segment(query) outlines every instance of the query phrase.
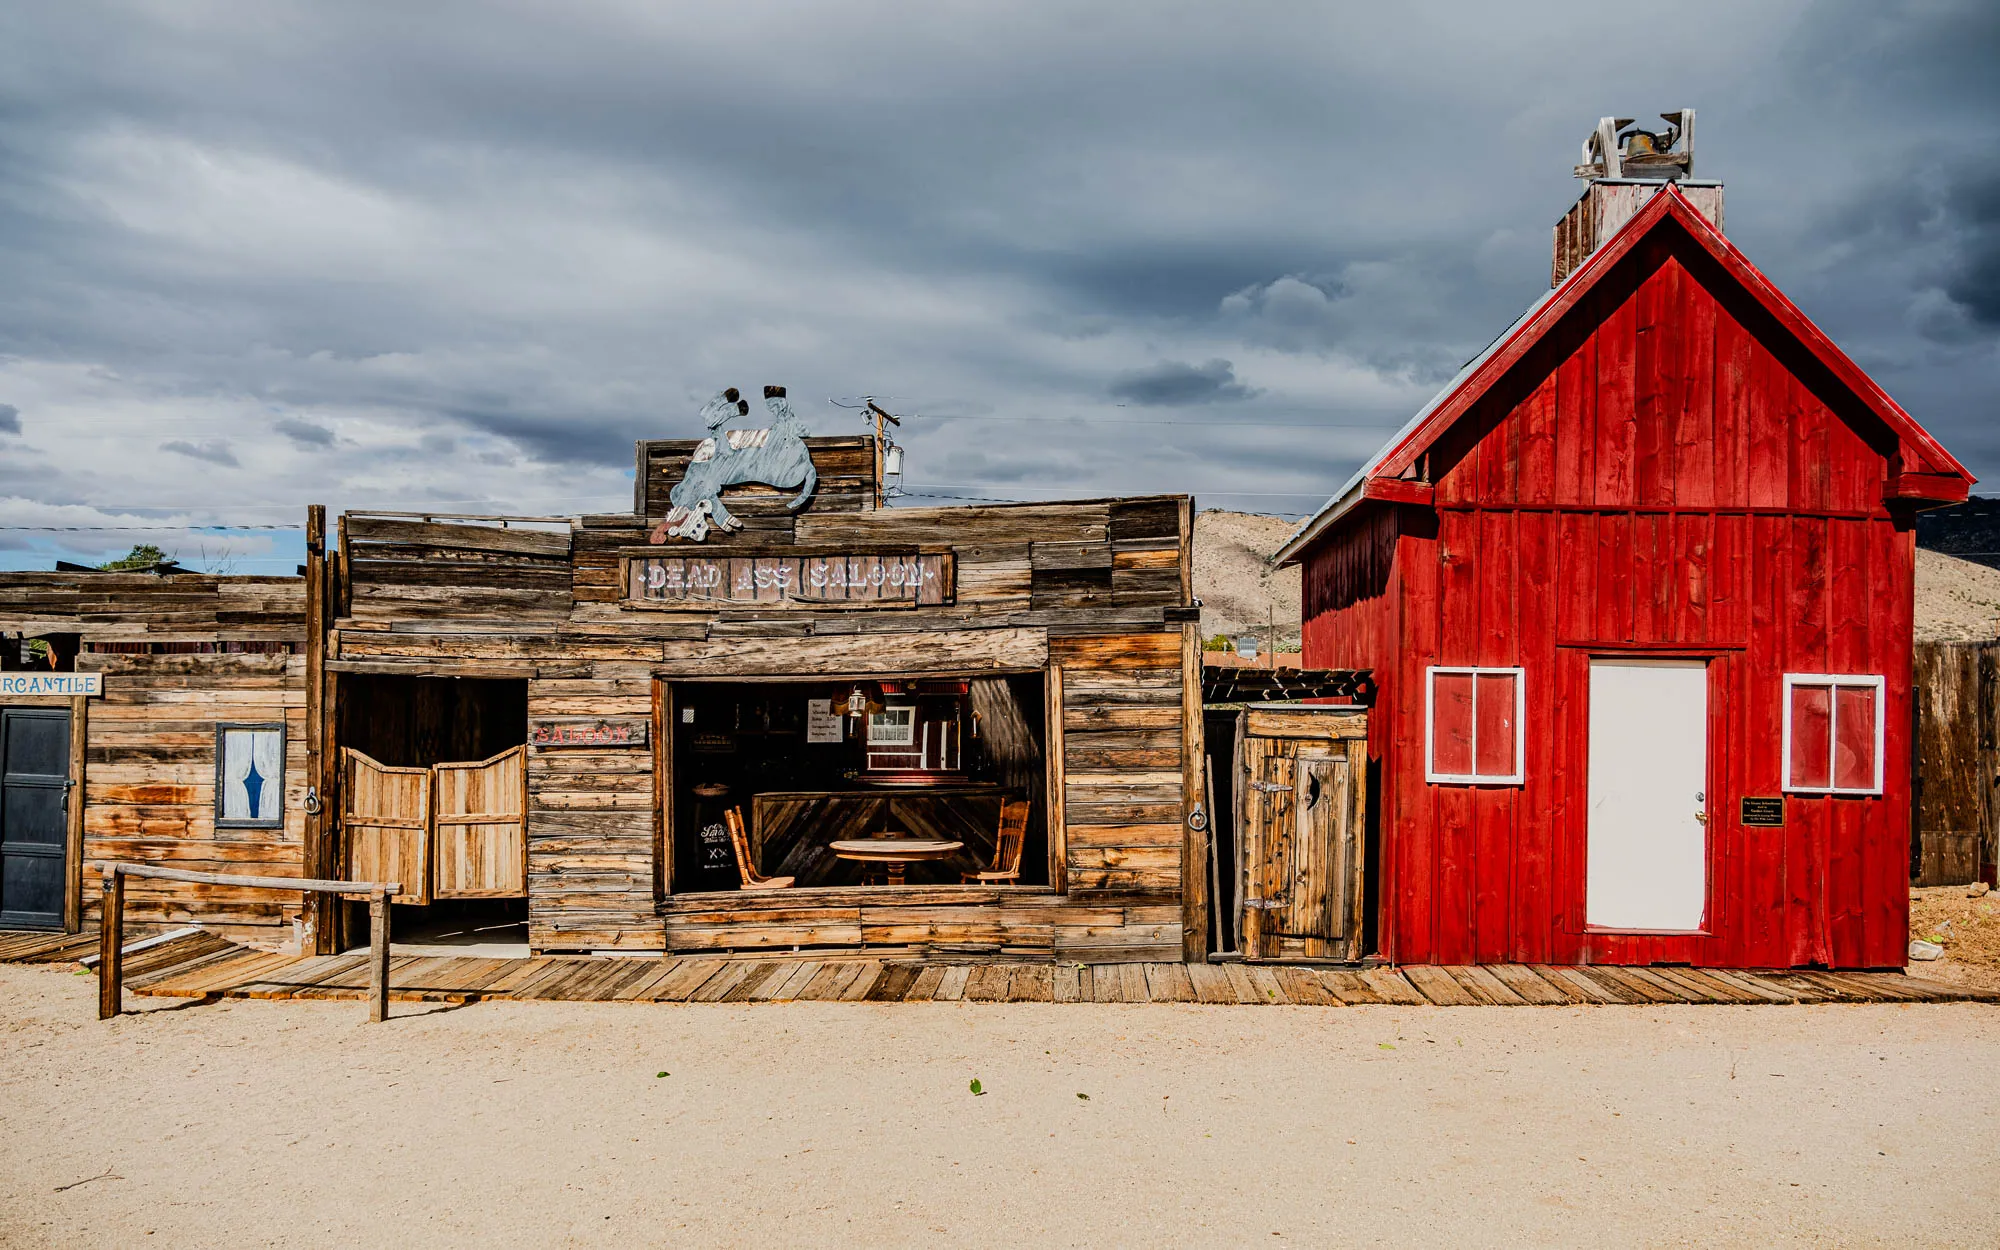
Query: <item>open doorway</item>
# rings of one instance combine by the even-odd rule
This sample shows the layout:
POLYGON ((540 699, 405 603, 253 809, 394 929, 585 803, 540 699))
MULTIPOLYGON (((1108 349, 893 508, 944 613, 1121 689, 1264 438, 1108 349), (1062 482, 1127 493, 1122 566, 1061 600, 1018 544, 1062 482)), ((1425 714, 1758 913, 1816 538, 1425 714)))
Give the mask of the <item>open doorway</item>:
MULTIPOLYGON (((525 874, 525 756, 527 736, 527 681, 507 679, 342 674, 337 691, 336 723, 346 786, 343 820, 350 877, 367 877, 366 867, 405 884, 405 893, 391 909, 391 940, 397 953, 523 958, 528 952, 528 913, 525 874)), ((347 928, 350 946, 366 938, 365 905, 350 901, 347 928)))
POLYGON ((964 885, 1047 888, 1050 880, 1042 674, 946 678, 884 676, 836 680, 678 682, 666 690, 670 737, 666 863, 669 894, 739 891, 769 878, 786 884, 767 888, 932 888, 964 885))

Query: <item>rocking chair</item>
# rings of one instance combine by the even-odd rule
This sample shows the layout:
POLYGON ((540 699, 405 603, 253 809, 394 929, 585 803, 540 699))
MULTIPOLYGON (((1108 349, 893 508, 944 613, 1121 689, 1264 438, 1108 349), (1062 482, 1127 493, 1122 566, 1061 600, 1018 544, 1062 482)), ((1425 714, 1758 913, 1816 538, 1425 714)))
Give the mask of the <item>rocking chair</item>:
POLYGON ((1011 800, 1003 803, 992 864, 988 870, 962 873, 963 883, 999 884, 1020 881, 1021 863, 1030 807, 1026 800, 1011 800))
POLYGON ((746 890, 762 890, 788 888, 795 883, 793 876, 763 877, 753 867, 748 839, 739 807, 725 810, 724 819, 730 835, 741 878, 741 889, 746 890))

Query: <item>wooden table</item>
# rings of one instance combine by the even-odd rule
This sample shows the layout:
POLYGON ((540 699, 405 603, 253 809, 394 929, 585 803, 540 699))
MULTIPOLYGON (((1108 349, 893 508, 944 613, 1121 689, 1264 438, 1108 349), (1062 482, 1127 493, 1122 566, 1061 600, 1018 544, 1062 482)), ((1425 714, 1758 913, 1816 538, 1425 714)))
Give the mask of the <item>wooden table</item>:
POLYGON ((843 839, 830 842, 828 846, 838 858, 869 864, 879 864, 886 867, 888 883, 892 885, 905 884, 905 868, 908 863, 931 861, 946 858, 964 847, 963 841, 882 835, 856 839, 843 839))

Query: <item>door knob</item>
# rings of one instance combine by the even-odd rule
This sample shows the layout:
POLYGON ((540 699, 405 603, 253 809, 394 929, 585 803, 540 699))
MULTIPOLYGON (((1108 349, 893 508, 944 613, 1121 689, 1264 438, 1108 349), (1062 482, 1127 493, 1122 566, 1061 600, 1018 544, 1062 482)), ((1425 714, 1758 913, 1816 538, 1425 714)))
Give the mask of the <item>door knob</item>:
POLYGON ((1698 822, 1704 825, 1708 823, 1709 818, 1707 812, 1696 812, 1695 817, 1698 822))

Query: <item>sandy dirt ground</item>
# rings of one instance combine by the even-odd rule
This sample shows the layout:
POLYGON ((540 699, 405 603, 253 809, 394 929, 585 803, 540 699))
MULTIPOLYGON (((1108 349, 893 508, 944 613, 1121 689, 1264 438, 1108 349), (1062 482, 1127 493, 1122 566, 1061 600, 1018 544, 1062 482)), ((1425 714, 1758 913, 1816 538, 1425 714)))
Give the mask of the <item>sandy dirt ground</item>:
POLYGON ((0 1241, 10 1246, 1111 1245, 1281 1244, 1538 1245, 1995 1244, 2000 1204, 1986 1182, 2000 1157, 2000 1008, 1976 1005, 1721 1008, 1463 1009, 937 1004, 778 1004, 738 1007, 538 1003, 401 1008, 401 1018, 371 1027, 360 1003, 137 1001, 139 1014, 97 1023, 90 979, 52 968, 0 966, 0 1241))
POLYGON ((1914 975, 1983 989, 2000 990, 2000 892, 1971 893, 1966 886, 1920 887, 1911 890, 1910 935, 1914 938, 1928 940, 1942 946, 1945 954, 1938 960, 1912 963, 1910 970, 1914 975))

